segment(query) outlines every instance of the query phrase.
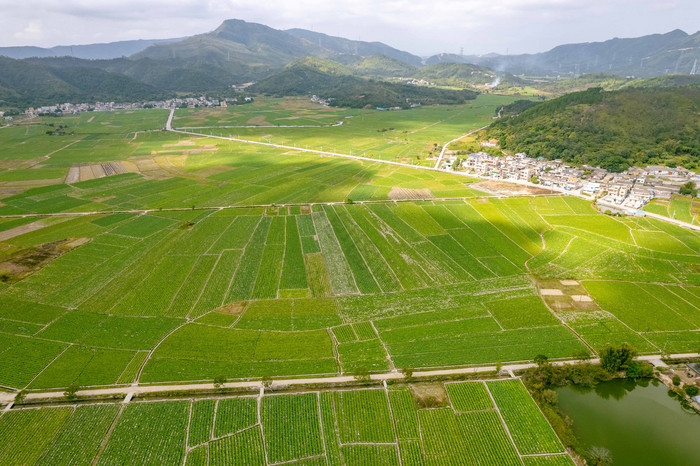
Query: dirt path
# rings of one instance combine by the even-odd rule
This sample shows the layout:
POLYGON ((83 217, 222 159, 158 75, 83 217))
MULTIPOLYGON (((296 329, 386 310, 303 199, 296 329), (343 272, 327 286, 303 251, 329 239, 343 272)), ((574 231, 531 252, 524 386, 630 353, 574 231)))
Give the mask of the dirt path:
MULTIPOLYGON (((210 391, 216 389, 213 383, 192 383, 188 384, 154 385, 139 385, 83 390, 78 391, 77 395, 82 397, 99 396, 117 396, 132 393, 136 396, 146 394, 155 394, 175 391, 184 392, 210 391)), ((271 390, 299 386, 345 384, 357 381, 353 376, 332 376, 274 380, 270 386, 271 390)), ((497 365, 482 366, 416 371, 412 373, 412 378, 420 378, 441 377, 459 375, 476 375, 486 373, 492 373, 497 370, 497 365)), ((700 357, 700 353, 685 353, 681 354, 663 355, 659 354, 639 356, 635 359, 642 361, 655 361, 663 358, 678 359, 695 358, 700 357)), ((230 389, 259 390, 263 387, 263 381, 242 381, 227 383, 223 386, 230 389)), ((52 392, 31 392, 26 395, 26 400, 58 399, 65 398, 62 390, 52 392)), ((378 382, 405 379, 404 375, 396 370, 383 373, 370 375, 371 380, 378 382)), ((536 367, 535 363, 516 363, 503 365, 500 370, 507 372, 536 367)), ((0 393, 0 403, 11 403, 14 399, 15 393, 0 393)), ((581 361, 573 360, 551 361, 552 365, 574 365, 581 361)), ((600 363, 599 358, 586 361, 595 364, 600 363)))

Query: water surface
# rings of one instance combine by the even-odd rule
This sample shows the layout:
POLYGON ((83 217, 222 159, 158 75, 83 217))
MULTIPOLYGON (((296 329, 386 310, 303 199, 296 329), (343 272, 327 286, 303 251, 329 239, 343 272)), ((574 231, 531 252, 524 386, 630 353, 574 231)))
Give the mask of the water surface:
POLYGON ((585 447, 597 446, 606 448, 611 452, 614 466, 631 465, 700 465, 700 415, 685 412, 676 398, 670 396, 666 386, 655 380, 636 382, 629 380, 616 380, 599 384, 593 389, 583 389, 579 387, 565 387, 557 390, 560 408, 574 421, 574 432, 585 447))

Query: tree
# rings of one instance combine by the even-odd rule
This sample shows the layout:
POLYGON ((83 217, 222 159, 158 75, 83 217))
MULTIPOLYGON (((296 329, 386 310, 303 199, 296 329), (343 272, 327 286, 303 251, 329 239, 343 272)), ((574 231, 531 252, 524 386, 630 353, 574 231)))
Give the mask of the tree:
POLYGON ((403 373, 406 378, 409 379, 413 376, 414 369, 409 367, 402 369, 402 371, 403 373))
POLYGON ((686 183, 680 188, 679 194, 684 195, 689 195, 692 197, 697 197, 698 190, 695 185, 694 181, 690 181, 686 183))
POLYGON ((227 378, 223 375, 219 375, 214 378, 214 387, 218 389, 223 387, 226 382, 227 382, 227 378))
POLYGON ((586 361, 590 359, 591 357, 590 352, 587 350, 579 350, 581 351, 576 351, 573 355, 576 360, 581 361, 586 361))
POLYGON ((599 466, 603 466, 607 465, 612 464, 612 457, 611 452, 607 449, 603 447, 597 447, 593 446, 588 450, 589 464, 599 466))
POLYGON ((627 344, 623 344, 617 347, 609 346, 603 349, 600 354, 601 364, 602 368, 611 373, 618 372, 622 370, 626 370, 632 361, 636 354, 636 350, 631 346, 627 344))
POLYGON ((633 361, 635 362, 630 363, 628 367, 626 372, 626 376, 633 379, 651 377, 653 373, 653 367, 649 364, 637 361, 633 361))
POLYGON ((535 355, 534 362, 539 366, 541 366, 547 363, 548 359, 549 358, 545 355, 540 354, 536 356, 535 355))
POLYGON ((537 184, 539 183, 539 180, 537 176, 533 176, 532 178, 531 176, 530 183, 537 184))
POLYGON ((68 387, 64 393, 65 398, 70 401, 77 399, 77 391, 79 390, 79 386, 77 384, 73 383, 68 387))
POLYGON ((685 392, 689 397, 693 397, 698 395, 699 392, 700 394, 700 388, 694 385, 689 385, 684 388, 685 392))
POLYGON ((673 385, 676 386, 680 386, 681 380, 680 378, 677 374, 673 376, 672 381, 673 385))

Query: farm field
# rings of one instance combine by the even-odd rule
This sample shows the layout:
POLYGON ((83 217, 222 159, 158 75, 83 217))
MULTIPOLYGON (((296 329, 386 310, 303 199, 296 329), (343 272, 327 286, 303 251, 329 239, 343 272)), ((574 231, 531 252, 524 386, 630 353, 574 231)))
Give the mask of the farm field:
MULTIPOLYGON (((65 117, 73 131, 64 136, 46 136, 46 118, 1 134, 11 149, 2 154, 8 167, 23 157, 42 166, 72 170, 76 163, 115 161, 136 167, 133 172, 55 185, 34 178, 34 187, 0 198, 0 388, 33 390, 210 380, 222 375, 230 379, 338 375, 526 361, 541 353, 551 358, 570 358, 585 351, 592 355, 608 344, 630 343, 642 353, 699 351, 700 347, 700 234, 653 219, 604 216, 580 199, 561 196, 489 197, 469 187, 473 180, 461 176, 376 163, 287 153, 269 148, 154 131, 163 126, 164 111, 142 111, 65 117), (117 149, 79 160, 69 154, 85 140, 113 141, 117 149), (33 147, 59 150, 48 157, 21 150, 22 137, 33 147), (56 137, 73 146, 51 146, 56 137)), ((364 119, 404 119, 403 132, 439 118, 441 112, 456 112, 452 118, 417 132, 443 141, 471 124, 469 118, 497 104, 493 95, 469 104, 483 107, 428 107, 405 112, 374 112, 313 108, 298 100, 265 100, 227 110, 183 110, 178 124, 207 125, 220 118, 232 126, 257 113, 266 117, 253 123, 275 125, 289 117, 326 122, 349 115, 342 126, 325 128, 364 131, 379 122, 356 125, 364 119)))
POLYGON ((693 199, 687 196, 674 195, 670 200, 655 199, 645 206, 643 210, 656 214, 690 223, 696 223, 700 221, 700 204, 697 199, 693 199))
POLYGON ((3 464, 195 464, 214 465, 237 464, 264 465, 280 463, 350 465, 393 464, 448 464, 521 465, 543 458, 561 465, 574 464, 519 379, 430 384, 428 389, 440 399, 438 404, 426 405, 416 393, 424 393, 427 387, 401 385, 378 388, 169 401, 132 402, 126 405, 108 403, 31 409, 16 408, 0 415, 0 459, 3 464), (476 406, 464 406, 463 393, 478 393, 483 397, 483 403, 476 406), (529 439, 521 429, 531 429, 537 434, 529 439))
POLYGON ((608 344, 631 343, 642 353, 697 351, 700 347, 699 260, 700 235, 655 220, 612 218, 595 213, 585 201, 557 196, 545 197, 287 206, 152 212, 148 214, 102 214, 70 218, 7 240, 8 256, 66 238, 88 238, 85 244, 62 254, 22 280, 6 283, 0 291, 0 385, 12 389, 45 389, 61 387, 210 380, 221 374, 228 378, 316 376, 495 363, 499 361, 527 361, 539 354, 566 359, 584 350, 592 354, 608 344), (654 235, 653 245, 642 242, 644 235, 654 235), (560 280, 574 280, 575 286, 564 287, 560 280))
POLYGON ((389 111, 342 109, 323 107, 301 99, 261 99, 253 104, 219 109, 210 109, 177 111, 173 126, 180 129, 197 128, 195 131, 218 136, 234 136, 238 138, 313 149, 428 166, 435 165, 425 157, 439 154, 442 144, 471 130, 480 128, 490 123, 494 114, 494 109, 515 101, 515 97, 495 95, 482 95, 464 105, 446 106, 434 106, 398 111, 389 111), (295 124, 304 127, 288 127, 295 124))

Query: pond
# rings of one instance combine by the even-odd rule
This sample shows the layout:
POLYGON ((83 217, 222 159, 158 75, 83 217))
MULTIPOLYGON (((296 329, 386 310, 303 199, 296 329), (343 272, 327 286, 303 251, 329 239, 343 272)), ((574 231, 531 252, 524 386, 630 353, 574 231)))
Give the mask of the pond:
POLYGON ((564 413, 574 421, 574 432, 586 448, 602 447, 610 451, 614 465, 685 465, 700 464, 700 415, 685 411, 678 400, 670 395, 667 387, 656 380, 647 379, 639 382, 628 380, 616 380, 599 384, 594 389, 568 386, 557 390, 559 405, 564 413))

